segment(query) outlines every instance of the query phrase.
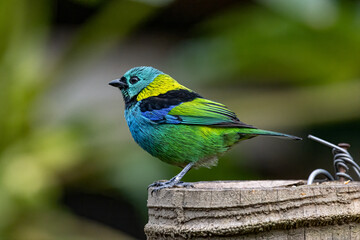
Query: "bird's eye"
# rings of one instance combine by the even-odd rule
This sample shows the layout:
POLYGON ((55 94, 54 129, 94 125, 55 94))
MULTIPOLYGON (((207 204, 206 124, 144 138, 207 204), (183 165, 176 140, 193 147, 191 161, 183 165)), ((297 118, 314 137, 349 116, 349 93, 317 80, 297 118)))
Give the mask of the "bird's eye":
POLYGON ((129 82, 130 84, 134 84, 138 82, 139 80, 139 78, 135 76, 134 76, 130 78, 129 82))

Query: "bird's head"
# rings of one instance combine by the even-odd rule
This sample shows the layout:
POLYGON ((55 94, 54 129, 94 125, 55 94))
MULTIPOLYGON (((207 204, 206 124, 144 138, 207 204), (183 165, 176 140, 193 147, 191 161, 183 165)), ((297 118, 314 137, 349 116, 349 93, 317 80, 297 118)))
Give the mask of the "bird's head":
POLYGON ((136 67, 129 70, 120 78, 114 80, 109 83, 109 85, 116 87, 120 89, 124 97, 125 103, 129 103, 133 99, 145 88, 160 74, 164 73, 152 67, 144 66, 140 67, 136 67))

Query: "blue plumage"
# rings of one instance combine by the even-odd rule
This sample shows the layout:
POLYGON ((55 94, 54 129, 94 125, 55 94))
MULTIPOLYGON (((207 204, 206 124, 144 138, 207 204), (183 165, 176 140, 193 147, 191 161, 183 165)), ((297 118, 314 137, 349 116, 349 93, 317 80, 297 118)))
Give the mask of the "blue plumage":
POLYGON ((162 109, 156 110, 147 111, 143 112, 140 111, 140 114, 144 117, 152 121, 157 123, 161 123, 178 124, 182 122, 179 118, 175 116, 169 115, 169 112, 176 106, 170 106, 170 107, 162 109))
POLYGON ((136 67, 126 72, 124 76, 109 83, 110 85, 120 88, 125 101, 125 118, 134 139, 143 149, 161 160, 184 168, 179 174, 167 182, 157 182, 151 185, 157 190, 176 185, 181 185, 180 180, 190 168, 203 166, 209 167, 216 164, 217 157, 228 150, 231 146, 240 141, 260 135, 278 136, 296 139, 300 138, 286 134, 258 129, 242 122, 236 117, 235 113, 231 111, 224 105, 204 98, 193 91, 181 85, 168 75, 151 67, 136 67))

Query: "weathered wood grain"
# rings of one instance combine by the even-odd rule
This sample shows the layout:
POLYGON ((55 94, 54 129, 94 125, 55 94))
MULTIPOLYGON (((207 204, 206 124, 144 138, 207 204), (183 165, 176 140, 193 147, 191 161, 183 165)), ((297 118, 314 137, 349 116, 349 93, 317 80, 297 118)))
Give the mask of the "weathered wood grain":
POLYGON ((152 195, 150 188, 148 200, 149 220, 145 228, 148 239, 275 239, 360 239, 360 188, 360 182, 351 182, 347 184, 340 182, 329 182, 307 186, 304 181, 295 181, 237 181, 215 182, 199 182, 194 184, 194 188, 176 188, 164 189, 152 195))

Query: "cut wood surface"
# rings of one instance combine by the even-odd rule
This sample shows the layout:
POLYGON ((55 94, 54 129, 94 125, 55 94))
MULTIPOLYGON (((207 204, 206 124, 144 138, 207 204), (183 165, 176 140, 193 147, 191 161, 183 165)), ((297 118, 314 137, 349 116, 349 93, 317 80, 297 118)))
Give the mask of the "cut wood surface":
POLYGON ((235 181, 201 182, 194 183, 194 188, 175 188, 163 189, 151 195, 151 189, 149 189, 148 205, 149 219, 145 229, 148 239, 275 239, 360 239, 360 182, 351 182, 347 184, 343 182, 327 182, 308 186, 304 180, 279 181, 235 181))

